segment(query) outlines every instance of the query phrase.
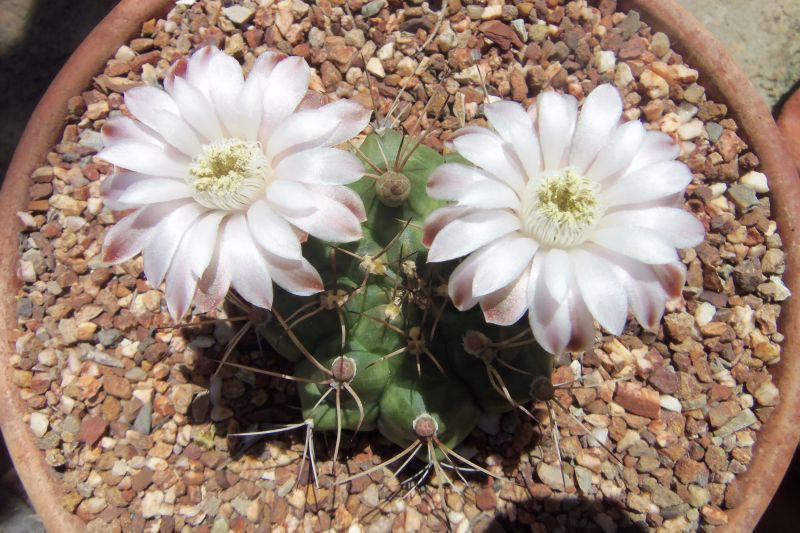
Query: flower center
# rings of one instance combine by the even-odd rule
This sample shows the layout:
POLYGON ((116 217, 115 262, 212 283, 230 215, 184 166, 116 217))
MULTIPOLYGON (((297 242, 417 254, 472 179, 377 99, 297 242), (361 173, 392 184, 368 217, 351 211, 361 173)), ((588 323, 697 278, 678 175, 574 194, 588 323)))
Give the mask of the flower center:
POLYGON ((542 180, 530 180, 524 192, 521 213, 523 228, 526 234, 545 245, 556 246, 569 246, 579 244, 585 240, 587 232, 591 229, 599 218, 601 206, 598 197, 598 184, 576 173, 569 167, 546 177, 542 180))
POLYGON ((246 209, 257 199, 263 197, 267 182, 270 166, 258 142, 230 138, 217 140, 203 146, 200 154, 194 157, 189 169, 188 183, 193 187, 195 199, 202 205, 209 208, 233 211, 246 209))

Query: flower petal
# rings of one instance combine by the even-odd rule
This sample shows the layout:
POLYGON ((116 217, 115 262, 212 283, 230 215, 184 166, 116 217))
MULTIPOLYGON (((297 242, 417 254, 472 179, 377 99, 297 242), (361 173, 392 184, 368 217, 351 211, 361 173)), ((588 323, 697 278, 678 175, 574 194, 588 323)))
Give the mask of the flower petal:
POLYGON ((157 117, 163 113, 168 113, 174 116, 179 115, 178 107, 168 93, 160 88, 146 85, 136 87, 132 88, 125 92, 124 99, 125 104, 129 111, 141 122, 152 129, 157 131, 157 117))
POLYGON ((605 257, 620 283, 626 290, 629 304, 637 321, 645 328, 651 331, 656 331, 665 307, 667 296, 652 266, 598 247, 595 251, 605 257))
POLYGON ((128 203, 121 200, 122 195, 125 194, 129 187, 135 186, 140 182, 153 180, 158 182, 164 180, 179 184, 186 183, 180 179, 166 178, 148 175, 135 172, 117 170, 111 175, 106 177, 101 181, 100 188, 101 199, 108 207, 114 210, 125 210, 153 203, 159 203, 165 200, 158 196, 150 198, 146 202, 138 203, 128 203))
POLYGON ((484 105, 484 111, 488 120, 501 137, 513 147, 522 164, 528 176, 533 176, 541 172, 541 149, 531 119, 520 104, 510 101, 501 101, 484 105))
POLYGON ((320 276, 316 269, 303 257, 296 259, 288 259, 270 254, 266 253, 265 258, 269 267, 270 274, 274 282, 287 291, 293 294, 303 296, 319 293, 324 289, 324 285, 320 276))
POLYGON ((489 180, 499 181, 484 171, 478 168, 464 165, 459 163, 446 163, 439 166, 434 170, 429 179, 427 185, 427 192, 433 198, 447 200, 457 200, 459 195, 469 190, 472 185, 481 182, 489 180))
MULTIPOLYGON (((454 305, 458 310, 462 311, 470 309, 476 305, 479 299, 472 296, 472 288, 474 277, 480 264, 487 257, 483 253, 486 249, 481 249, 471 254, 456 267, 451 274, 448 283, 448 294, 454 305)), ((485 248, 492 248, 490 245, 485 248)))
POLYGON ((109 119, 101 129, 103 146, 107 147, 119 143, 129 143, 150 144, 161 149, 165 148, 164 140, 153 131, 142 124, 128 117, 121 116, 117 116, 109 119))
POLYGON ((270 139, 272 134, 278 127, 297 107, 306 94, 310 79, 310 69, 307 63, 300 57, 288 57, 275 64, 266 80, 263 91, 263 110, 261 121, 260 139, 270 139))
POLYGON ((200 152, 202 148, 199 138, 193 129, 180 117, 171 113, 163 112, 154 117, 154 126, 156 130, 165 140, 170 145, 174 147, 186 155, 192 157, 200 152))
POLYGON ((584 174, 601 149, 609 140, 613 132, 619 123, 623 108, 622 99, 618 90, 612 84, 600 84, 586 97, 577 122, 570 152, 569 162, 580 174, 584 174))
MULTIPOLYGON (((531 328, 538 343, 547 351, 554 354, 559 354, 563 352, 571 336, 572 323, 570 318, 569 309, 564 300, 556 301, 548 291, 543 273, 544 258, 538 253, 532 262, 528 290, 529 308, 528 317, 531 328)), ((572 279, 568 279, 567 284, 572 285, 572 279)))
POLYGON ((192 53, 188 60, 184 79, 202 94, 206 98, 208 102, 211 102, 210 86, 209 82, 210 78, 211 63, 215 56, 224 53, 216 47, 208 45, 192 53))
POLYGON ((207 140, 215 140, 224 137, 223 130, 215 110, 210 101, 200 90, 182 78, 176 77, 173 83, 173 93, 175 102, 179 108, 181 117, 196 131, 207 140))
POLYGON ((685 210, 668 207, 652 207, 647 209, 639 209, 618 211, 607 215, 602 218, 598 226, 599 228, 612 227, 630 228, 635 227, 647 228, 657 233, 665 240, 677 248, 685 248, 697 246, 704 240, 705 229, 702 223, 694 216, 685 210))
POLYGON ((422 242, 426 247, 430 247, 432 243, 440 231, 452 221, 466 214, 474 211, 472 207, 458 206, 445 206, 434 211, 426 218, 424 226, 422 242))
POLYGON ((324 184, 343 185, 358 181, 364 174, 364 167, 355 155, 346 151, 333 148, 316 148, 291 154, 281 160, 274 170, 275 178, 315 184, 324 184))
POLYGON ((316 110, 319 114, 334 117, 338 122, 338 126, 331 136, 326 139, 325 146, 334 146, 350 140, 360 134, 366 127, 372 114, 371 110, 354 101, 341 99, 326 105, 316 110))
POLYGON ((254 242, 243 213, 229 217, 224 225, 221 246, 221 252, 225 258, 231 274, 231 285, 239 294, 243 298, 254 305, 266 309, 271 309, 273 297, 273 290, 272 281, 266 260, 254 242))
POLYGON ((155 176, 183 178, 186 174, 190 160, 184 155, 170 148, 163 149, 150 144, 145 144, 129 142, 118 143, 105 147, 97 156, 113 164, 126 169, 155 176))
POLYGON ((627 293, 604 258, 585 249, 578 248, 572 250, 570 254, 574 268, 576 281, 581 297, 594 318, 607 330, 618 336, 623 330, 627 316, 627 293))
POLYGON ((329 242, 350 242, 360 239, 363 234, 359 217, 347 206, 333 198, 319 193, 309 187, 307 189, 315 207, 314 211, 308 214, 296 214, 292 212, 280 211, 287 221, 313 236, 329 242))
POLYGON ((647 264, 664 264, 673 262, 677 260, 677 255, 674 247, 654 231, 644 228, 629 228, 613 227, 609 228, 596 229, 588 240, 611 250, 638 260, 647 264))
POLYGON ((520 206, 520 200, 517 194, 506 185, 496 180, 487 180, 473 184, 469 189, 458 195, 458 205, 470 206, 485 209, 501 209, 506 208, 514 210, 519 210, 520 206))
POLYGON ((552 296, 557 301, 561 301, 567 298, 570 286, 570 282, 573 278, 573 267, 572 260, 569 255, 565 250, 555 248, 547 251, 544 260, 544 279, 548 290, 552 296))
POLYGON ((481 306, 486 322, 503 326, 511 325, 519 321, 528 309, 528 299, 527 295, 529 279, 530 265, 528 265, 515 281, 507 286, 484 297, 481 301, 481 306))
POLYGON ((284 180, 276 180, 268 185, 266 193, 266 198, 270 205, 280 213, 285 215, 290 214, 296 216, 307 215, 313 213, 317 207, 313 195, 310 193, 307 185, 299 182, 284 180))
POLYGON ((438 262, 445 261, 466 255, 480 247, 514 231, 518 230, 520 226, 519 218, 511 212, 498 210, 483 210, 467 214, 452 221, 437 234, 430 247, 428 255, 428 262, 438 262))
POLYGON ((225 259, 221 252, 221 232, 219 232, 217 237, 213 243, 213 254, 206 269, 198 283, 197 290, 194 301, 196 311, 200 313, 206 313, 218 307, 224 300, 229 290, 231 281, 230 272, 225 259))
POLYGON ((642 144, 645 134, 644 126, 638 121, 630 121, 618 127, 612 134, 606 145, 601 149, 596 158, 587 171, 586 176, 590 179, 597 181, 608 179, 617 173, 629 167, 632 160, 642 144))
POLYGON ((308 189, 323 196, 324 197, 339 203, 348 209, 359 222, 365 222, 367 217, 364 205, 360 195, 353 190, 345 186, 333 185, 316 185, 308 184, 308 189))
POLYGON ((490 257, 479 265, 478 269, 473 281, 472 292, 473 296, 480 297, 499 290, 514 282, 529 265, 539 246, 536 242, 529 238, 512 234, 498 241, 494 246, 490 257))
POLYGON ((322 146, 338 127, 339 123, 336 118, 337 117, 321 114, 316 110, 307 110, 293 113, 281 124, 280 135, 272 136, 268 139, 260 137, 262 143, 266 145, 266 156, 277 166, 282 158, 294 153, 322 146))
POLYGON ((667 161, 671 161, 677 158, 680 152, 680 146, 668 135, 659 131, 647 131, 644 135, 643 141, 626 172, 630 173, 652 164, 667 161))
POLYGON ((569 152, 572 139, 572 134, 577 116, 577 101, 571 95, 563 95, 553 92, 546 92, 539 95, 536 100, 538 124, 538 130, 544 165, 544 170, 557 170, 562 167, 569 152))
POLYGON ((208 211, 196 221, 191 230, 191 272, 196 278, 201 278, 211 262, 217 245, 220 225, 227 214, 225 211, 208 211))
POLYGON ((276 255, 285 258, 298 259, 303 256, 300 243, 288 222, 263 201, 257 201, 248 209, 246 218, 255 242, 266 250, 276 255))
POLYGON ((684 190, 692 179, 692 173, 686 165, 678 161, 667 161, 650 165, 631 173, 626 173, 601 192, 603 202, 607 208, 641 203, 665 197, 684 190))
POLYGON ((165 292, 167 307, 174 321, 179 321, 185 315, 191 305, 192 299, 196 291, 198 278, 192 274, 191 269, 192 264, 194 239, 190 230, 183 236, 177 250, 173 261, 166 276, 166 283, 165 292))
POLYGON ((475 165, 509 185, 514 190, 519 192, 523 189, 527 179, 520 161, 513 152, 513 148, 502 140, 498 135, 488 129, 472 127, 467 130, 459 130, 461 134, 457 133, 452 142, 459 154, 475 165))
POLYGON ((146 245, 143 251, 143 257, 144 271, 149 284, 153 287, 158 287, 164 278, 181 240, 193 224, 207 209, 194 202, 188 202, 174 210, 159 222, 155 230, 157 236, 146 245))
POLYGON ((175 210, 187 205, 188 201, 176 201, 153 204, 140 208, 119 221, 106 233, 103 244, 103 261, 110 263, 121 263, 137 255, 150 241, 155 234, 158 223, 175 210))
POLYGON ((681 296, 682 290, 686 280, 687 269, 685 265, 677 261, 670 264, 654 265, 652 267, 662 286, 669 298, 677 298, 681 296))
POLYGON ((223 125, 230 135, 237 136, 241 130, 239 122, 241 106, 239 100, 242 91, 244 87, 244 79, 241 66, 237 60, 225 53, 215 54, 209 64, 208 79, 210 99, 223 125))
POLYGON ((155 177, 149 179, 139 174, 139 178, 128 185, 118 196, 118 200, 124 204, 133 205, 144 205, 157 202, 162 202, 192 197, 192 193, 191 189, 184 181, 175 179, 155 177))

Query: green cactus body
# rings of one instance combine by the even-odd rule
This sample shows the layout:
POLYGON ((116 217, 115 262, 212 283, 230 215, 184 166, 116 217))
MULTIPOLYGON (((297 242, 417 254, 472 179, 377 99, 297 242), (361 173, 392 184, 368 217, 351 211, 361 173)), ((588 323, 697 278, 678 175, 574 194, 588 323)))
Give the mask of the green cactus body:
MULTIPOLYGON (((298 386, 304 416, 319 430, 367 430, 376 428, 389 440, 404 447, 429 436, 414 426, 421 415, 435 427, 435 439, 453 449, 473 430, 482 413, 501 413, 515 408, 507 396, 519 404, 530 402, 530 384, 536 377, 551 377, 551 357, 532 342, 514 342, 529 332, 527 324, 502 327, 487 325, 480 311, 458 312, 447 299, 446 281, 454 265, 427 265, 421 230, 428 214, 442 204, 426 195, 426 182, 435 168, 445 162, 445 158, 433 150, 391 130, 382 135, 370 134, 361 146, 360 155, 370 161, 364 167, 373 177, 365 177, 351 187, 362 197, 367 214, 363 240, 336 248, 312 239, 303 246, 306 256, 322 274, 326 290, 319 296, 299 297, 280 291, 275 296, 274 319, 258 328, 278 353, 295 363, 295 375, 307 381, 298 386), (485 352, 467 353, 464 338, 471 332, 480 332, 479 338, 492 343, 485 352), (288 334, 278 315, 294 335, 288 334)), ((424 447, 417 456, 427 458, 424 447)))

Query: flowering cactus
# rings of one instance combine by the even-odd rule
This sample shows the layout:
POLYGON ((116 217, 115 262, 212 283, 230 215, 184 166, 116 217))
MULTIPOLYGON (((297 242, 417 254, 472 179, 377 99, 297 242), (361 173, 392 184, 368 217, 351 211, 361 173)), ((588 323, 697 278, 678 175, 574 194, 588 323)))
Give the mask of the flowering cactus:
POLYGON ((656 327, 666 301, 682 288, 684 275, 674 248, 694 244, 702 235, 702 224, 674 205, 692 177, 667 137, 646 131, 639 121, 619 125, 623 105, 615 88, 602 86, 589 96, 580 116, 575 98, 547 93, 528 111, 509 101, 484 106, 493 131, 471 125, 457 133, 452 143, 458 153, 444 156, 411 137, 383 127, 375 129, 354 152, 335 147, 364 130, 369 114, 359 105, 341 100, 324 106, 307 90, 309 69, 302 60, 270 53, 262 54, 245 82, 236 60, 208 47, 173 66, 162 89, 142 88, 129 91, 124 101, 135 118, 113 118, 105 128, 103 157, 121 168, 103 183, 104 198, 111 209, 136 209, 111 229, 105 240, 106 259, 120 262, 142 251, 147 280, 156 287, 165 279, 168 310, 179 319, 194 302, 197 313, 214 309, 228 292, 271 312, 255 326, 279 355, 294 363, 294 373, 285 377, 298 383, 304 421, 289 427, 336 432, 336 458, 342 430, 376 430, 405 450, 388 462, 419 456, 440 470, 439 459, 479 468, 453 450, 473 429, 482 415, 517 409, 533 417, 525 405, 553 396, 551 353, 589 347, 596 336, 593 318, 612 333, 620 333, 630 307, 643 326, 656 327))

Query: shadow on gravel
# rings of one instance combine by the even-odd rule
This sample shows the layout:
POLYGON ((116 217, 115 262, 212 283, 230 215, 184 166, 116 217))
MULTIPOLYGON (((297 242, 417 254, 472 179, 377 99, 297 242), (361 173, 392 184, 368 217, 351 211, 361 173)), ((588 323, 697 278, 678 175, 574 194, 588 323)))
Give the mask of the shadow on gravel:
MULTIPOLYGON (((0 181, 4 178, 8 164, 21 134, 33 110, 49 84, 74 50, 91 30, 118 2, 112 0, 27 0, 34 4, 30 12, 26 31, 20 40, 5 50, 0 50, 0 181)), ((20 9, 26 0, 0 2, 0 9, 20 9)))

